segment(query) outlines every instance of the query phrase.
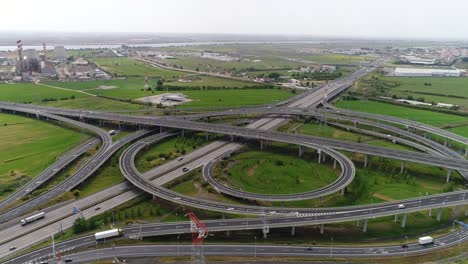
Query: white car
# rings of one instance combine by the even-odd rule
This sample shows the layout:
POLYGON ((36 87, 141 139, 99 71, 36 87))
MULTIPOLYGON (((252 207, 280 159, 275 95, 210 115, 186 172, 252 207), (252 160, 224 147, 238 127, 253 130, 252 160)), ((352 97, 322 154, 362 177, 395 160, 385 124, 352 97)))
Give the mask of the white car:
POLYGON ((398 209, 403 209, 407 207, 403 204, 399 204, 398 207, 398 209))

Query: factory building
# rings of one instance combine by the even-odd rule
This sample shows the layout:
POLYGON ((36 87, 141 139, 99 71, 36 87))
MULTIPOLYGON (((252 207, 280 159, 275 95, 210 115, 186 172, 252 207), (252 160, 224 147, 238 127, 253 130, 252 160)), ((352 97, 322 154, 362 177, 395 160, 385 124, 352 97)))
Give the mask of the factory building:
POLYGON ((54 49, 54 59, 58 61, 63 61, 67 58, 67 54, 64 46, 55 46, 54 49))
POLYGON ((461 71, 457 69, 429 69, 407 68, 396 68, 394 72, 394 76, 409 77, 460 77, 461 75, 461 71))

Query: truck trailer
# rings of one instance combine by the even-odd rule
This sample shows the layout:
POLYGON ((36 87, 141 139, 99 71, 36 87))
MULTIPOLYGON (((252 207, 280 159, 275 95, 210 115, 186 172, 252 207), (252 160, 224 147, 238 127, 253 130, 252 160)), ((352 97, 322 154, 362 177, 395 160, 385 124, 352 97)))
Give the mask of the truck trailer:
POLYGON ((95 233, 95 239, 98 240, 102 240, 108 238, 117 237, 121 235, 122 234, 122 230, 120 229, 112 229, 110 230, 103 231, 101 232, 95 233))
POLYGON ((43 218, 45 217, 45 212, 41 212, 41 213, 36 214, 26 218, 20 220, 21 225, 25 225, 27 224, 43 218))
POLYGON ((428 236, 423 236, 425 237, 420 237, 419 240, 419 245, 426 245, 431 244, 435 241, 434 240, 432 237, 428 236))

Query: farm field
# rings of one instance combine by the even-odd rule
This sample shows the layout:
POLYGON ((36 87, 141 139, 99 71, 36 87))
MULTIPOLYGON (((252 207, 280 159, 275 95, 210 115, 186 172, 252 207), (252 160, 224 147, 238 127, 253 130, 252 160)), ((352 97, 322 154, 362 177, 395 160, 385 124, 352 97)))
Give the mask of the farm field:
POLYGON ((68 128, 58 126, 54 124, 20 116, 0 113, 0 135, 1 139, 0 144, 0 199, 18 187, 31 179, 50 165, 62 154, 68 151, 89 137, 87 134, 81 133, 68 128))

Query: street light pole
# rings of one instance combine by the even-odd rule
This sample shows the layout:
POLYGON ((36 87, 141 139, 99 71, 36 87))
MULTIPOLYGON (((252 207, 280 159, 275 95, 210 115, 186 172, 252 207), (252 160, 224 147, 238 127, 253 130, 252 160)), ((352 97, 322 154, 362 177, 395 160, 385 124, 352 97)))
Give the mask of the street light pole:
POLYGON ((405 236, 406 242, 404 256, 406 256, 407 252, 408 242, 408 238, 409 237, 405 236))
POLYGON ((331 241, 330 254, 330 258, 334 257, 333 256, 333 237, 331 237, 331 241))
POLYGON ((254 242, 254 258, 256 262, 256 236, 254 236, 255 241, 254 242))

